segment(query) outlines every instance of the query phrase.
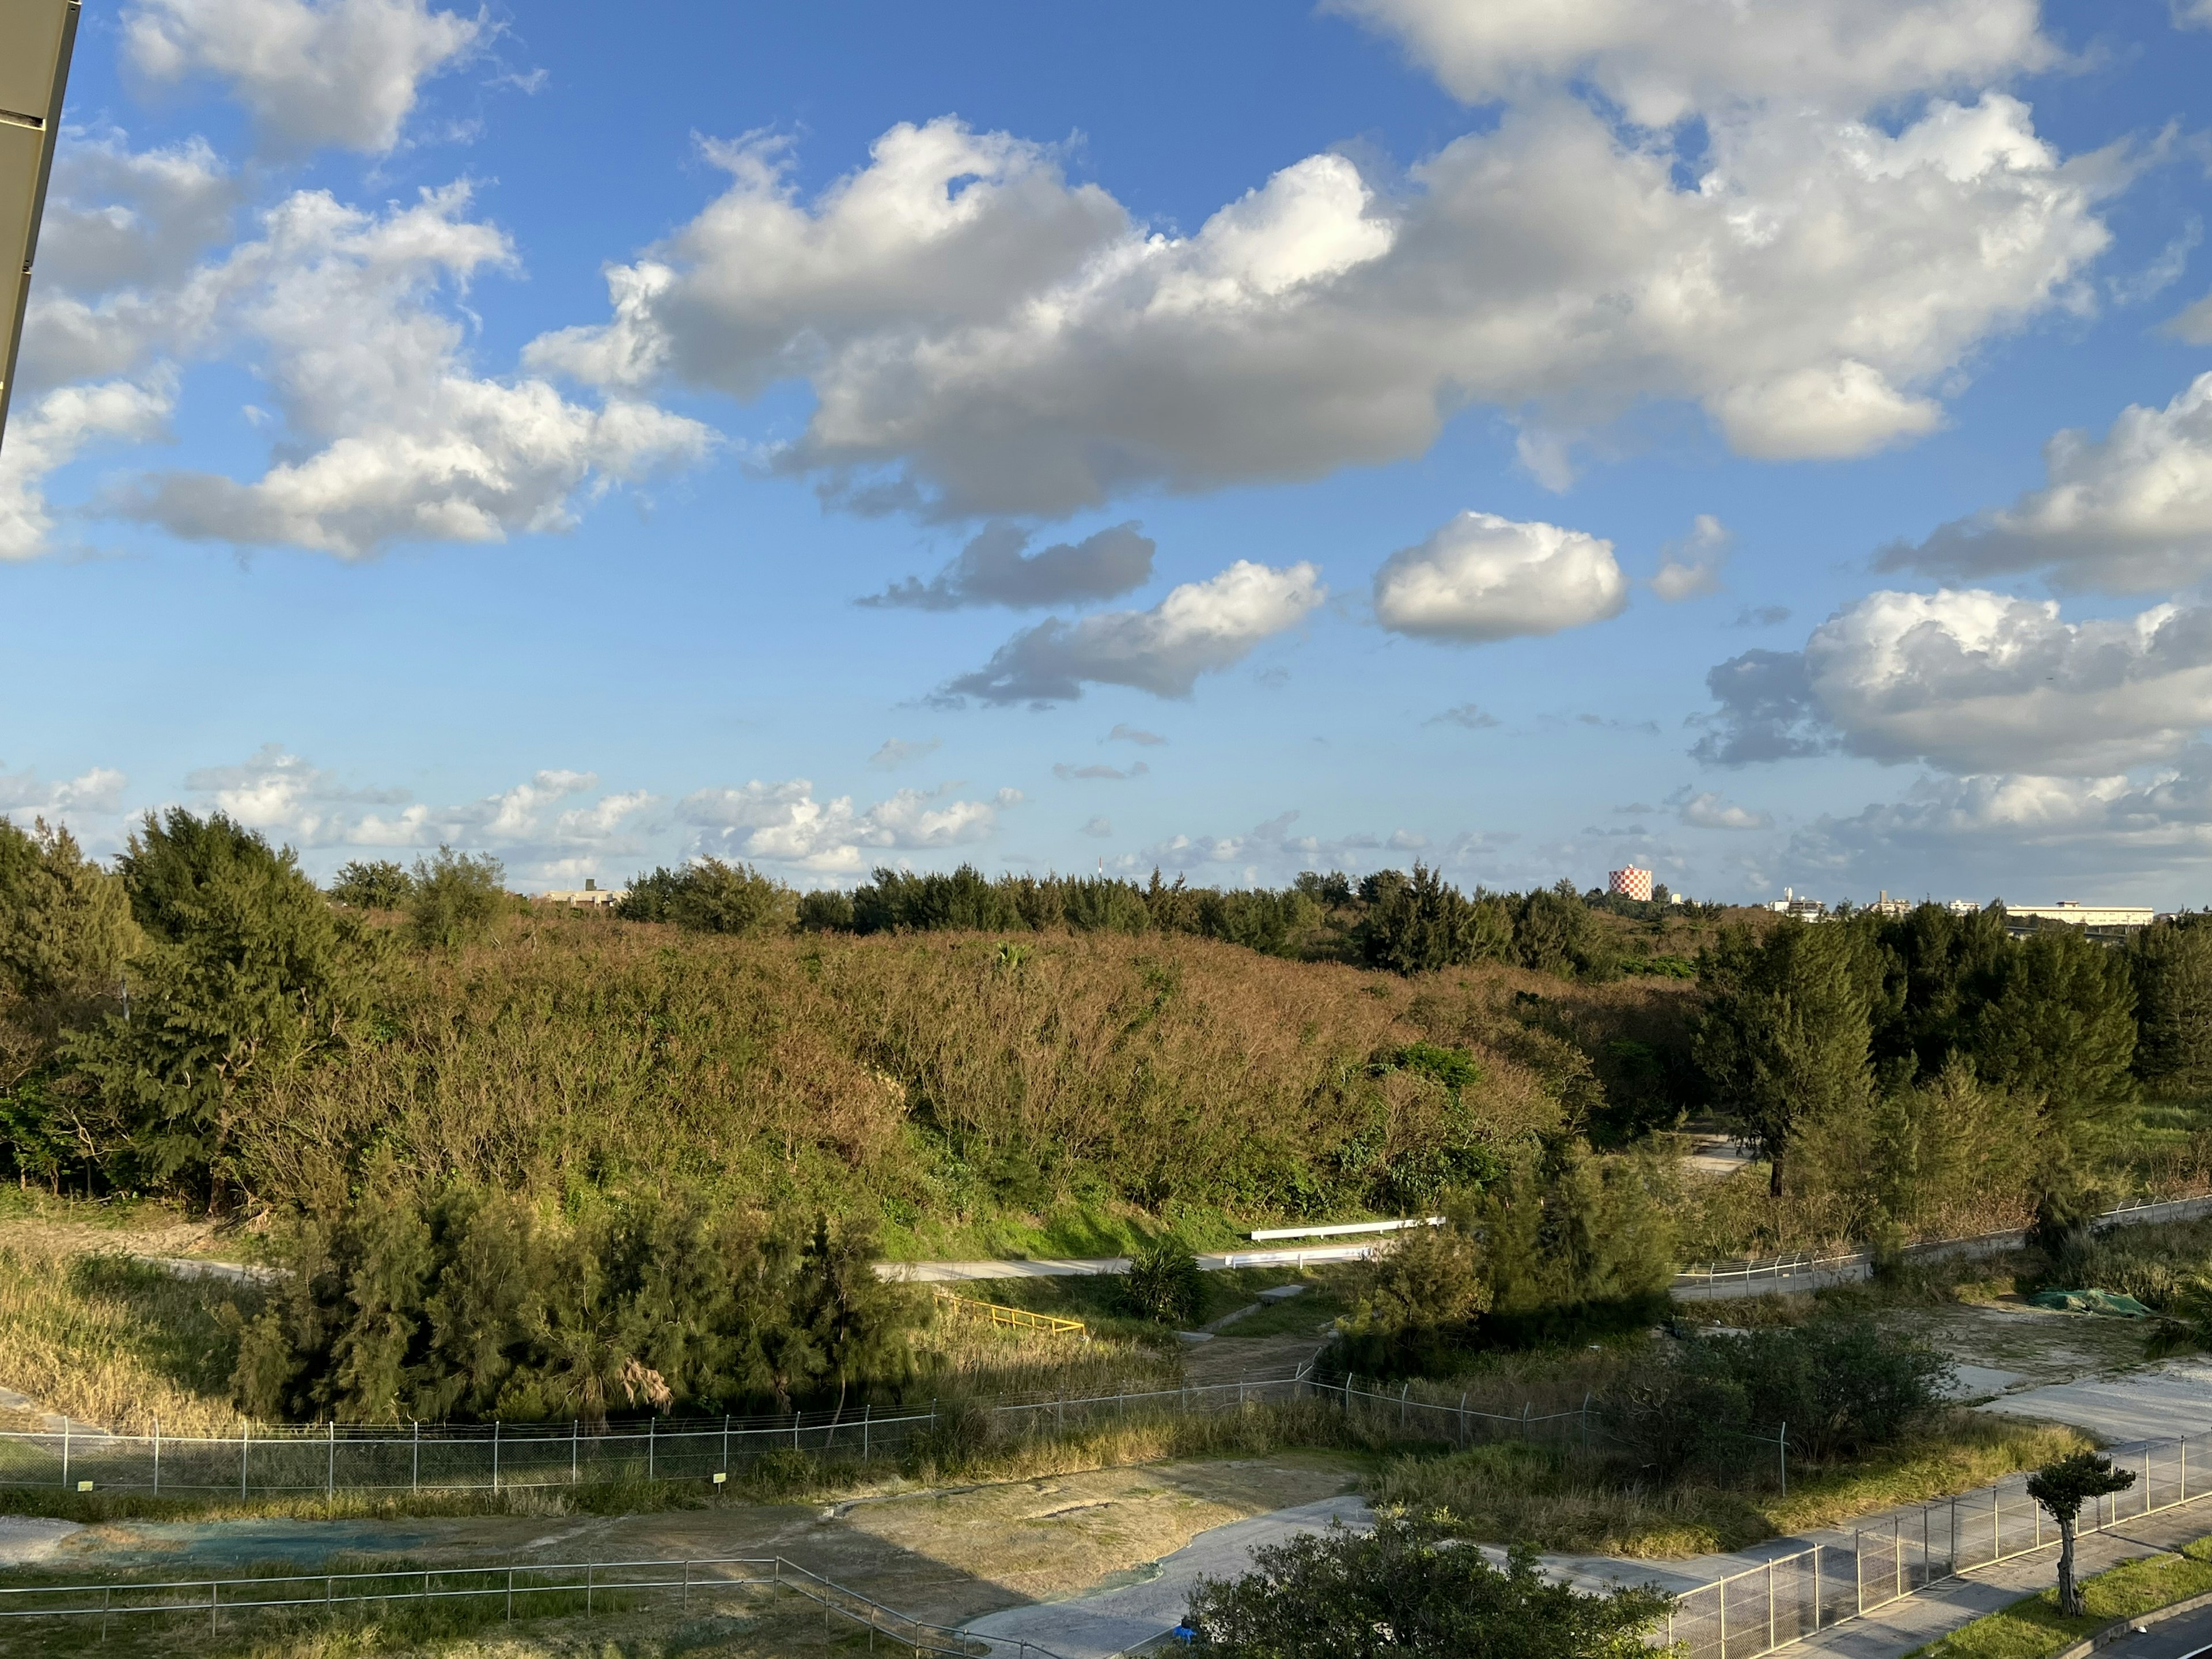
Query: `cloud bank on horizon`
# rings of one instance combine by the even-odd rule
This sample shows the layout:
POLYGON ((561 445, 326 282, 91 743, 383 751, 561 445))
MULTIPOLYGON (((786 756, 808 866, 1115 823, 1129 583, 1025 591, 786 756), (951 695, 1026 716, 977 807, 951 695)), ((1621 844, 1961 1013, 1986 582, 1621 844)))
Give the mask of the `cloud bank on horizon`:
MULTIPOLYGON (((0 811, 70 817, 106 846, 159 801, 219 808, 319 858, 457 843, 496 850, 532 880, 709 853, 825 881, 897 860, 1176 861, 1253 880, 1420 856, 1497 885, 1642 857, 1697 890, 1753 892, 1789 872, 1864 886, 1905 864, 1948 881, 2160 880, 2181 897, 2211 859, 2212 296, 2190 280, 2212 182, 2191 147, 2212 112, 2100 37, 2059 35, 2034 0, 1332 0, 1313 15, 1253 14, 1315 66, 1437 100, 1418 143, 1355 118, 1321 143, 1284 131, 1231 188, 1191 194, 1200 168, 1116 169, 1096 141, 963 118, 925 62, 870 82, 820 124, 787 104, 685 106, 693 150, 623 158, 658 179, 659 228, 593 244, 537 198, 574 158, 539 137, 497 149, 519 100, 586 100, 586 76, 532 62, 567 14, 518 27, 422 0, 130 0, 108 33, 58 160, 0 483, 0 568, 33 620, 122 562, 178 571, 200 546, 232 554, 247 580, 328 594, 399 583, 417 614, 436 613, 484 556, 588 562, 664 514, 688 526, 645 581, 612 562, 586 629, 684 681, 703 722, 721 684, 794 739, 779 767, 704 724, 646 756, 448 730, 469 788, 349 781, 423 774, 349 751, 344 696, 288 685, 190 755, 122 760, 98 728, 0 778, 0 811), (1651 808, 1601 832, 1593 775, 1620 765, 1651 808), (2096 106, 2074 71, 2093 58, 2142 82, 2096 106), (1079 792, 1143 777, 1109 820, 1079 792), (1074 744, 1133 743, 1154 758, 1115 764, 1074 744), (866 803, 865 766, 916 780, 866 803), (886 738, 922 709, 945 736, 886 738), (696 643, 656 641, 672 611, 696 643), (2090 353, 2126 363, 2087 385, 2090 353)), ((2212 13, 2185 4, 2138 21, 2179 64, 2212 67, 2212 13)), ((398 627, 386 663, 393 683, 442 675, 398 627)), ((517 681, 520 638, 483 646, 485 684, 517 681)), ((1056 91, 1109 116, 1118 103, 1072 66, 1056 91)))

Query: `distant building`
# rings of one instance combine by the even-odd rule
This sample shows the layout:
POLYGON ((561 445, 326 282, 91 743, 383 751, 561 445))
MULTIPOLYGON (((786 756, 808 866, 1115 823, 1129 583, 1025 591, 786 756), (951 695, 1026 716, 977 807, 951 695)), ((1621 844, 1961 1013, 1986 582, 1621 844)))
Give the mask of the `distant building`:
POLYGON ((1653 872, 1632 866, 1626 868, 1609 872, 1607 887, 1610 893, 1644 902, 1650 902, 1653 895, 1653 872))
POLYGON ((1793 889, 1785 888, 1783 898, 1770 902, 1764 907, 1772 912, 1809 922, 1819 922, 1827 918, 1827 908, 1824 902, 1812 897, 1795 895, 1793 889))
POLYGON ((587 878, 582 890, 550 890, 539 896, 544 902, 599 908, 612 907, 628 897, 628 890, 603 890, 599 888, 595 878, 587 878))
POLYGON ((2077 901, 2062 901, 2049 906, 2005 906, 2008 933, 2021 937, 2054 923, 2079 928, 2090 937, 2109 944, 2124 940, 2150 926, 2155 915, 2153 907, 2083 904, 2077 901))
POLYGON ((1880 897, 1870 908, 1877 915, 1892 917, 1906 915, 1915 908, 1910 901, 1891 898, 1886 890, 1882 890, 1880 897))

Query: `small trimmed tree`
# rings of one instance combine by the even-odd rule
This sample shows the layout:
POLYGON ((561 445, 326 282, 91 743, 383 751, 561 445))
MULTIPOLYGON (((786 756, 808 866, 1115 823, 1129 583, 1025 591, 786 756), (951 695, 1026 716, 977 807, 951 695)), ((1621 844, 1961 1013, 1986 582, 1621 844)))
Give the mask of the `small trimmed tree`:
POLYGON ((2084 1608, 2075 1571, 2075 1528, 2080 1511, 2085 1502, 2127 1489, 2136 1480, 2133 1472, 2116 1468, 2107 1455, 2081 1451, 2044 1466, 2028 1478, 2027 1493, 2053 1517, 2060 1530, 2060 1553, 2057 1570, 2057 1590, 2060 1612, 2067 1616, 2081 1616, 2084 1608))

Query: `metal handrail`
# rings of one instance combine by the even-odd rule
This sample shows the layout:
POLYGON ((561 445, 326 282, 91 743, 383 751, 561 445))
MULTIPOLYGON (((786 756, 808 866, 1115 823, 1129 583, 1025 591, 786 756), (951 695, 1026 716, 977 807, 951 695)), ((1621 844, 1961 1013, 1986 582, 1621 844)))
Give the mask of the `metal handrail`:
POLYGON ((988 1316, 992 1326, 1040 1330, 1051 1334, 1087 1334, 1087 1328, 1082 1321, 1052 1316, 963 1297, 942 1288, 933 1288, 933 1299, 967 1314, 988 1316))

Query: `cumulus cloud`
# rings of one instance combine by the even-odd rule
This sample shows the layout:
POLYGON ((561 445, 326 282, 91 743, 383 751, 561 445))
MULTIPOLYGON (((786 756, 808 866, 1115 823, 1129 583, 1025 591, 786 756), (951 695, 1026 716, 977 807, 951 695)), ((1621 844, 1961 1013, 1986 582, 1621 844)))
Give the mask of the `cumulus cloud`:
POLYGON ((684 798, 678 817, 696 830, 696 852, 730 859, 776 864, 821 873, 847 873, 863 870, 872 855, 887 849, 926 850, 968 844, 987 839, 997 830, 999 812, 1022 801, 1020 792, 1003 788, 989 801, 952 798, 957 785, 946 784, 933 791, 904 789, 861 811, 848 795, 819 801, 807 779, 774 783, 755 781, 739 787, 702 790, 684 798))
POLYGON ((1568 7, 1536 0, 1329 0, 1329 8, 1395 37, 1458 98, 1474 104, 1518 96, 1569 78, 1586 80, 1643 126, 1666 127, 1696 112, 1717 112, 1751 100, 1853 112, 1910 91, 1980 85, 2057 61, 2057 52, 2039 33, 2036 0, 1590 0, 1568 7))
POLYGON ((1464 510, 1420 544, 1392 555, 1378 571, 1374 582, 1374 608, 1383 627, 1411 635, 1471 642, 1549 634, 1614 616, 1626 604, 1626 583, 1608 541, 1539 521, 1516 522, 1488 514, 1464 510))
POLYGON ((429 9, 424 0, 135 0, 122 21, 125 58, 134 69, 155 82, 173 82, 201 76, 220 80, 280 149, 303 149, 328 145, 379 154, 392 149, 416 104, 421 83, 464 60, 489 27, 481 19, 429 9))
MULTIPOLYGON (((1741 453, 1782 459, 1853 455, 1929 430, 1942 416, 1930 391, 1981 340, 2074 295, 2080 271, 2108 241, 2094 205, 2115 172, 2107 157, 2068 164, 2036 135, 2026 105, 1993 91, 1968 104, 1934 98, 1903 128, 1790 105, 1711 122, 1695 150, 1617 128, 1604 112, 1557 92, 1532 96, 1382 186, 1339 154, 1299 160, 1182 236, 1142 227, 1099 187, 1067 182, 1054 151, 945 119, 891 130, 861 167, 809 203, 793 187, 779 145, 718 149, 732 185, 685 228, 610 276, 612 319, 541 338, 527 362, 617 388, 678 378, 750 398, 785 378, 811 383, 815 412, 778 462, 858 508, 1058 516, 1144 488, 1195 490, 1399 459, 1425 450, 1449 411, 1470 400, 1498 405, 1537 433, 1556 477, 1572 435, 1651 397, 1697 402, 1741 453)), ((1789 35, 1788 7, 1775 5, 1762 27, 1789 35)))
POLYGON ((1651 579, 1652 590, 1663 601, 1673 603, 1718 591, 1720 572, 1732 538, 1720 520, 1709 514, 1696 516, 1690 535, 1662 549, 1662 562, 1651 579))
POLYGON ((1693 754, 1725 763, 1778 758, 1833 746, 1887 762, 1917 760, 1959 775, 2024 772, 2052 776, 2107 775, 2179 752, 2212 718, 2212 610, 2163 604, 2131 618, 2066 623, 2056 602, 2034 602, 1980 590, 1945 591, 1931 595, 1880 591, 1838 613, 1815 629, 1802 653, 1749 652, 1714 670, 1707 681, 1722 708, 1693 754))
POLYGON ((94 767, 71 779, 47 781, 33 770, 10 774, 0 769, 0 813, 21 820, 41 819, 56 826, 87 816, 105 817, 120 811, 126 775, 113 769, 94 767))
POLYGON ((599 793, 599 779, 592 773, 562 769, 542 769, 523 782, 471 801, 448 805, 411 802, 404 789, 351 787, 338 776, 272 742, 241 763, 194 770, 185 781, 198 803, 301 850, 399 852, 447 845, 496 854, 513 866, 545 878, 589 872, 603 857, 637 851, 635 818, 658 799, 644 791, 599 793))
POLYGON ((1480 730, 1498 727, 1501 723, 1498 717, 1482 709, 1474 702, 1468 702, 1454 706, 1429 719, 1425 723, 1431 725, 1449 724, 1469 730, 1480 730))
POLYGON ((469 187, 456 184, 375 216, 341 204, 325 191, 298 191, 264 216, 262 238, 237 246, 166 294, 125 289, 94 303, 57 299, 107 351, 135 358, 161 349, 210 350, 226 341, 246 342, 275 393, 290 434, 283 459, 251 483, 201 472, 155 475, 116 494, 112 507, 189 538, 304 547, 358 559, 401 540, 497 541, 515 531, 554 531, 572 526, 580 500, 702 459, 714 441, 707 428, 635 399, 613 398, 596 408, 566 401, 542 379, 510 382, 476 377, 463 360, 459 324, 432 302, 441 289, 463 286, 478 271, 513 267, 513 250, 502 232, 468 216, 469 187))
POLYGON ((1092 837, 1102 838, 1110 837, 1113 833, 1113 827, 1109 820, 1101 816, 1095 816, 1080 826, 1080 833, 1092 837))
POLYGON ((1077 544, 1056 544, 1031 555, 1024 552, 1034 532, 1008 523, 992 524, 968 543, 959 556, 927 584, 912 576, 859 602, 864 605, 943 610, 990 604, 1020 610, 1117 597, 1150 580, 1156 544, 1133 521, 1097 532, 1077 544))
MULTIPOLYGON (((1735 831, 1765 830, 1772 826, 1771 816, 1729 802, 1712 792, 1692 793, 1686 789, 1669 801, 1676 806, 1680 822, 1692 828, 1735 831)), ((1634 833, 1641 834, 1640 826, 1634 833)))
POLYGON ((19 407, 0 453, 0 561, 24 560, 48 550, 56 521, 44 494, 46 477, 101 441, 144 441, 163 431, 173 405, 173 381, 164 374, 148 386, 122 380, 51 390, 27 408, 19 407))
MULTIPOLYGON (((110 126, 88 131, 70 128, 56 155, 39 238, 38 270, 40 293, 57 285, 65 293, 102 292, 118 287, 161 283, 176 271, 190 270, 207 251, 228 238, 240 203, 240 183, 202 137, 142 151, 132 151, 126 133, 110 126)), ((52 376, 43 319, 24 343, 27 365, 52 376)))
POLYGON ((1128 781, 1148 775, 1149 769, 1146 763, 1139 761, 1125 769, 1098 763, 1079 766, 1066 763, 1055 763, 1052 769, 1054 777, 1063 781, 1128 781))
POLYGON ((1168 740, 1164 736, 1123 723, 1116 723, 1109 734, 1106 741, 1125 741, 1141 746, 1158 746, 1165 744, 1168 740))
POLYGON ((1119 867, 1133 877, 1155 868, 1178 872, 1205 866, 1227 866, 1235 878, 1249 884, 1285 878, 1298 871, 1317 869, 1369 870, 1387 863, 1402 864, 1429 848, 1427 837, 1403 828, 1384 835, 1361 830, 1329 837, 1293 833, 1301 815, 1293 809, 1236 835, 1174 835, 1118 860, 1119 867))
POLYGON ((1788 606, 1769 605, 1755 607, 1746 607, 1740 611, 1730 625, 1738 628, 1768 627, 1779 625, 1789 621, 1793 613, 1788 606))
POLYGON ((1791 837, 1790 860, 1799 867, 1822 867, 1879 882, 1905 869, 1983 900, 2001 893, 2017 902, 2049 902, 2064 893, 2055 880, 2127 883, 2119 891, 2076 892, 2075 896, 2130 899, 2144 872, 2183 871, 2212 858, 2212 750, 2194 744, 2139 781, 2126 776, 2069 777, 2022 774, 1923 777, 1896 801, 1875 803, 1856 814, 1824 816, 1791 837))
POLYGON ((1295 626, 1326 599, 1316 567, 1306 562, 1280 569, 1241 560, 1209 580, 1179 585, 1151 611, 1102 612, 1070 623, 1054 617, 1015 635, 981 669, 948 682, 939 696, 954 701, 972 697, 989 703, 1045 702, 1078 698, 1085 683, 1127 685, 1164 697, 1189 696, 1198 676, 1234 666, 1264 639, 1295 626))
POLYGON ((923 757, 940 748, 940 739, 909 740, 889 738, 869 757, 867 764, 885 770, 894 769, 909 761, 923 757))
POLYGON ((2121 412, 2101 441, 2080 430, 2060 431, 2045 446, 2046 486, 2022 495, 2013 505, 1945 524, 1918 545, 1886 548, 1878 562, 1886 568, 1909 567, 1966 578, 2007 571, 2043 570, 2061 587, 2137 592, 2187 585, 2212 574, 2212 372, 2199 376, 2161 410, 2131 404, 2121 412))

